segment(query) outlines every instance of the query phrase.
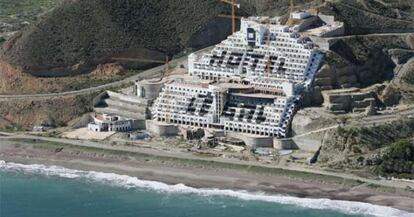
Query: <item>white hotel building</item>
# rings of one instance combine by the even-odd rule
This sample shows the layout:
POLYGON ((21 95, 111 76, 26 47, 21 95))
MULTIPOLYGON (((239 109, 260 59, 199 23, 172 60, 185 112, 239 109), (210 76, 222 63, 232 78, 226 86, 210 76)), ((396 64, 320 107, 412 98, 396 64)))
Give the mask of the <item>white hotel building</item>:
POLYGON ((311 40, 288 27, 274 24, 271 19, 251 17, 241 21, 241 30, 235 33, 209 51, 199 55, 193 54, 189 55, 189 74, 193 80, 176 80, 166 84, 152 107, 152 114, 154 119, 163 122, 174 124, 223 129, 227 131, 275 137, 287 137, 289 126, 296 108, 296 104, 300 100, 302 93, 310 88, 314 77, 323 56, 311 40))

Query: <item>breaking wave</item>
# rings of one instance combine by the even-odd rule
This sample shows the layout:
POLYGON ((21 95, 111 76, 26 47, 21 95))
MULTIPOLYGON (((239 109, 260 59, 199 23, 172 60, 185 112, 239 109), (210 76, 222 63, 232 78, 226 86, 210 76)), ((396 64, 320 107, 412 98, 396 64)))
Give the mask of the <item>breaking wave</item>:
POLYGON ((28 165, 2 161, 0 159, 0 171, 21 173, 26 174, 38 174, 47 176, 58 177, 69 179, 83 179, 89 181, 106 184, 119 187, 128 188, 139 188, 152 190, 163 193, 192 194, 196 194, 202 196, 224 196, 247 201, 259 201, 270 202, 289 205, 295 205, 312 209, 321 209, 334 210, 350 214, 370 215, 380 217, 414 217, 414 214, 389 207, 382 206, 359 202, 333 200, 327 199, 321 199, 299 198, 290 196, 278 195, 272 195, 261 193, 251 193, 244 191, 225 190, 215 189, 199 189, 186 186, 182 184, 170 185, 160 182, 141 180, 135 177, 111 173, 107 173, 91 171, 85 171, 70 169, 58 166, 49 166, 38 164, 28 165))

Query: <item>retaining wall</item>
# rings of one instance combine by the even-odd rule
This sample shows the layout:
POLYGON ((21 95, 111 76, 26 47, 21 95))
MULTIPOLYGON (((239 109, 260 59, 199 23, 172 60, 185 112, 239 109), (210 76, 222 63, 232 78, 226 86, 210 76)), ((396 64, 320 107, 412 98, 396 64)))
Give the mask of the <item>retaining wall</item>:
POLYGON ((253 149, 257 147, 273 147, 273 137, 258 136, 256 135, 243 134, 232 132, 226 132, 227 136, 237 138, 243 140, 246 145, 252 147, 253 149))
POLYGON ((157 121, 151 120, 147 120, 146 123, 146 129, 154 136, 164 137, 173 136, 177 136, 179 131, 178 127, 175 125, 162 123, 157 121))

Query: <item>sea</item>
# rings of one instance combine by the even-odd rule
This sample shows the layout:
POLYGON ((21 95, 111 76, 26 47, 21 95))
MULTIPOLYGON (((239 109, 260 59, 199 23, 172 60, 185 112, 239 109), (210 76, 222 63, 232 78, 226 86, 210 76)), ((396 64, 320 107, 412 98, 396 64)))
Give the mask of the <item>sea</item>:
POLYGON ((156 217, 359 217, 366 216, 389 217, 413 217, 414 214, 391 208, 364 203, 323 199, 314 199, 300 198, 284 195, 273 195, 262 193, 253 193, 242 191, 211 189, 197 189, 180 184, 176 185, 169 185, 164 183, 144 180, 124 175, 91 171, 74 170, 57 166, 49 166, 37 164, 29 165, 0 161, 0 217, 156 217))

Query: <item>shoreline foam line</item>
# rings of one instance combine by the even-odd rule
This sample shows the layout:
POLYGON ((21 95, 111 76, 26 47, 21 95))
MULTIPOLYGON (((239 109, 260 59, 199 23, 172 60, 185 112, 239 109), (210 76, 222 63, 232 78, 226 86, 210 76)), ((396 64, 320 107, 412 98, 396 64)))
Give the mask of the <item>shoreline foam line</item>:
POLYGON ((223 196, 248 201, 259 201, 270 202, 288 205, 294 205, 306 208, 324 210, 334 210, 349 214, 358 214, 375 216, 380 217, 413 217, 414 213, 410 213, 390 207, 375 205, 361 202, 345 201, 326 199, 319 199, 303 198, 281 195, 271 195, 263 193, 252 193, 245 191, 224 190, 203 188, 199 189, 187 186, 182 184, 170 185, 161 182, 141 180, 135 177, 111 173, 107 173, 92 171, 86 171, 70 169, 58 166, 49 166, 38 164, 29 165, 7 162, 0 160, 0 171, 7 172, 14 172, 32 175, 38 174, 46 176, 57 177, 68 179, 74 179, 85 180, 117 187, 121 187, 129 189, 134 188, 138 188, 151 190, 163 193, 190 194, 194 194, 202 196, 223 196))

